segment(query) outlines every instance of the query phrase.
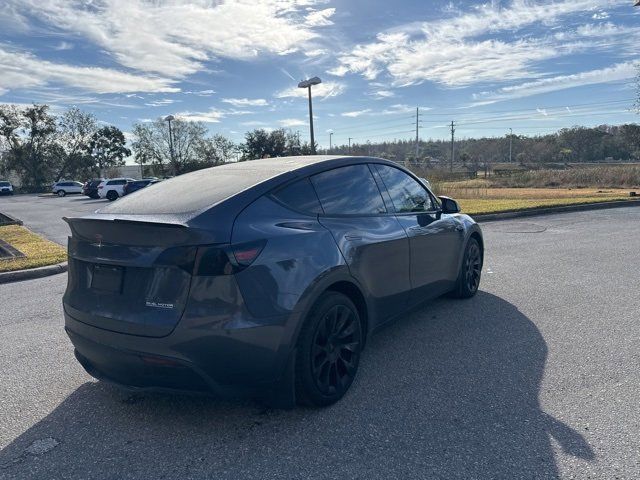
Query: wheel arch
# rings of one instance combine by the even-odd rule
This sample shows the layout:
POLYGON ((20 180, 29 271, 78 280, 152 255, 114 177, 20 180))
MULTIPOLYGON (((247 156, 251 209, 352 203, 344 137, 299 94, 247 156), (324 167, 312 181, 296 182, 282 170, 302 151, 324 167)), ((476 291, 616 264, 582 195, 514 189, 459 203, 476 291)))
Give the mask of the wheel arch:
POLYGON ((368 336, 371 332, 371 326, 375 323, 371 320, 375 313, 372 308, 365 291, 355 278, 351 276, 346 265, 335 268, 326 273, 315 285, 309 287, 302 296, 293 316, 296 321, 295 329, 291 342, 292 346, 296 346, 298 342, 300 332, 308 314, 324 293, 329 292, 336 292, 341 293, 346 296, 355 304, 362 321, 363 321, 364 339, 365 345, 368 336))
POLYGON ((353 302, 357 309, 362 324, 363 334, 363 346, 366 345, 366 341, 369 333, 369 309, 365 298, 361 290, 355 283, 343 280, 332 284, 324 291, 326 292, 330 291, 340 293, 346 296, 353 302))
POLYGON ((475 230, 470 234, 469 239, 474 239, 478 242, 480 247, 481 253, 482 262, 484 263, 484 243, 483 238, 481 234, 478 230, 475 230))

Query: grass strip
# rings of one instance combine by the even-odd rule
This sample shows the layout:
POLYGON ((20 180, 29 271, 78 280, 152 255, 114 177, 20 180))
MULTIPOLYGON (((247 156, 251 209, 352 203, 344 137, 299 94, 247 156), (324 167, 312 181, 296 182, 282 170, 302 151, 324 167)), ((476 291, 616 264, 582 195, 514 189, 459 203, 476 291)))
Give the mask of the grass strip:
POLYGON ((65 249, 59 245, 43 238, 22 226, 14 225, 0 227, 0 238, 25 254, 25 257, 12 259, 0 259, 0 272, 4 272, 35 268, 60 263, 67 260, 67 254, 65 249))

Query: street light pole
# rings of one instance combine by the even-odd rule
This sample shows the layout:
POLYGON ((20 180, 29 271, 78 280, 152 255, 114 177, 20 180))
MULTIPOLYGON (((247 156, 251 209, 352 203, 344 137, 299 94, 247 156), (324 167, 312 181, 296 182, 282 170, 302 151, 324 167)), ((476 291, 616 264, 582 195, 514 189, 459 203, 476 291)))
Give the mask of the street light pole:
POLYGON ((348 140, 348 152, 351 153, 351 143, 352 137, 349 137, 348 140))
POLYGON ((329 135, 329 143, 330 141, 329 149, 329 153, 331 152, 332 148, 332 138, 333 132, 330 132, 329 135))
POLYGON ((318 77, 314 77, 307 80, 301 81, 298 85, 299 88, 306 88, 308 91, 309 117, 310 132, 311 150, 312 154, 316 154, 314 135, 313 121, 312 100, 311 87, 321 83, 321 79, 318 77))
POLYGON ((174 155, 173 140, 172 135, 172 131, 171 122, 176 118, 172 115, 167 115, 164 120, 168 122, 169 136, 170 157, 172 165, 172 168, 174 168, 174 174, 178 174, 175 170, 174 155))
POLYGON ((311 150, 312 154, 316 154, 315 148, 314 133, 313 122, 313 118, 312 101, 311 84, 308 87, 308 96, 309 112, 309 116, 310 134, 311 150))

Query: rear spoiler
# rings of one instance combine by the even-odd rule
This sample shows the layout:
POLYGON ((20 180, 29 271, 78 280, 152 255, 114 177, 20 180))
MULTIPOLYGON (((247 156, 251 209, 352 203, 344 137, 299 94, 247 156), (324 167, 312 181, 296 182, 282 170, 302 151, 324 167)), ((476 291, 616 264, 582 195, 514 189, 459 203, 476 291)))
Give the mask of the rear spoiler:
POLYGON ((120 224, 138 224, 148 226, 159 226, 173 228, 186 228, 189 226, 185 223, 181 222, 174 217, 160 218, 156 216, 150 218, 131 216, 113 216, 105 215, 95 216, 78 217, 61 217, 68 224, 91 221, 99 221, 112 222, 120 224))

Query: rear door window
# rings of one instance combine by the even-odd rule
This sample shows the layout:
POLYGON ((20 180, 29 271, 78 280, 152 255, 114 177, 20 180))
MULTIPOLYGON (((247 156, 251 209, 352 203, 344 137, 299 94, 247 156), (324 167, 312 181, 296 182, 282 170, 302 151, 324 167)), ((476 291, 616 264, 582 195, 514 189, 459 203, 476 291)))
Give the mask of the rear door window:
POLYGON ((305 178, 276 191, 271 196, 288 207, 294 210, 306 212, 315 214, 323 212, 317 196, 308 178, 305 178))
POLYGON ((312 176, 311 181, 316 191, 325 214, 351 215, 374 214, 387 213, 381 194, 368 166, 363 164, 337 168, 312 176))
POLYGON ((431 196, 423 185, 404 172, 397 168, 385 165, 377 164, 372 164, 372 166, 378 172, 388 191, 396 213, 401 213, 431 211, 435 210, 431 196))

